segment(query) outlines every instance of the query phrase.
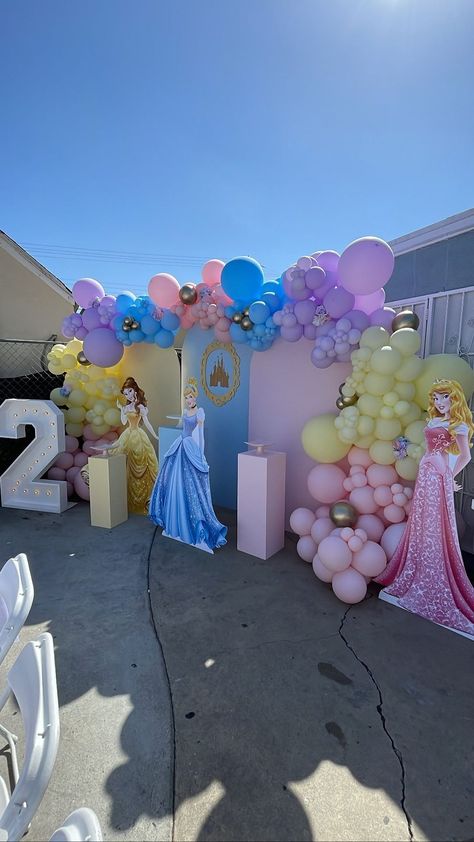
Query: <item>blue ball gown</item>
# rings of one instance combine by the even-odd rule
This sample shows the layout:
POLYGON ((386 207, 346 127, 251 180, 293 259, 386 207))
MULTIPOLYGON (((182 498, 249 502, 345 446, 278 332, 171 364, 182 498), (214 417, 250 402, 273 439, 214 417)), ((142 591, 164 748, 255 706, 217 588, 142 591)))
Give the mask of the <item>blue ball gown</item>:
POLYGON ((152 521, 163 528, 166 535, 192 545, 203 545, 210 550, 226 544, 227 527, 220 523, 215 514, 212 503, 209 480, 209 466, 204 455, 204 441, 203 426, 205 415, 201 407, 194 415, 188 416, 185 412, 181 418, 183 427, 181 437, 177 438, 165 454, 160 471, 152 492, 149 509, 149 515, 152 521))

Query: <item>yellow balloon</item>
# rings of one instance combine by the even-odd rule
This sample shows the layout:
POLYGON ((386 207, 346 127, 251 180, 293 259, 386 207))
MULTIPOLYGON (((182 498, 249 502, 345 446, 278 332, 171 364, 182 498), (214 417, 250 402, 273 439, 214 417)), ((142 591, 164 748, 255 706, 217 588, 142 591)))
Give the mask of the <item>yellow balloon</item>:
POLYGON ((64 371, 70 371, 75 368, 76 364, 76 358, 72 355, 68 354, 64 354, 61 360, 61 364, 64 371))
POLYGON ((96 414, 93 409, 90 408, 86 413, 86 419, 89 423, 93 423, 95 416, 96 418, 96 414))
POLYGON ((404 433, 406 437, 411 443, 418 444, 422 444, 424 441, 424 432, 425 422, 421 420, 417 420, 409 424, 406 428, 404 433))
POLYGON ((347 454, 350 448, 350 442, 342 442, 338 435, 334 422, 336 415, 332 413, 328 413, 311 419, 306 423, 301 434, 302 444, 305 451, 311 458, 318 462, 327 463, 337 462, 347 454))
POLYGON ((395 413, 393 407, 389 406, 382 406, 381 410, 380 411, 380 417, 384 419, 391 419, 394 417, 395 413))
POLYGON ((62 365, 52 361, 51 360, 48 364, 48 369, 51 373, 55 375, 59 375, 63 373, 64 369, 63 369, 62 365))
POLYGON ((414 329, 406 327, 393 332, 390 338, 390 344, 392 348, 396 349, 404 356, 410 356, 415 354, 419 351, 421 343, 421 338, 419 333, 414 329))
POLYGON ((410 382, 397 382, 395 389, 400 399, 408 401, 412 401, 415 395, 416 391, 415 384, 410 382))
POLYGON ((407 382, 415 381, 419 377, 423 367, 423 360, 415 356, 411 357, 406 357, 400 367, 395 374, 395 376, 398 381, 407 382))
POLYGON ((381 398, 367 392, 360 396, 357 406, 362 414, 374 418, 378 417, 379 414, 382 407, 382 402, 381 398))
POLYGON ((118 427, 121 423, 121 416, 119 410, 116 408, 110 408, 105 412, 104 417, 104 421, 112 427, 118 427))
POLYGON ((77 339, 71 339, 67 344, 65 348, 65 353, 72 354, 76 358, 78 353, 82 351, 83 347, 81 341, 77 339))
POLYGON ((74 406, 69 409, 68 414, 68 420, 73 423, 80 423, 84 421, 86 417, 86 410, 82 407, 74 406))
POLYGON ((95 434, 100 435, 104 435, 108 432, 110 431, 110 426, 107 424, 99 424, 101 425, 92 424, 92 430, 95 434))
POLYGON ((369 416, 361 415, 357 427, 358 433, 362 436, 370 435, 374 432, 375 423, 374 419, 369 416))
POLYGON ((401 434, 402 428, 399 420, 395 419, 387 419, 379 418, 376 423, 375 430, 375 435, 377 439, 384 441, 389 441, 391 442, 401 434))
POLYGON ((367 435, 359 438, 354 441, 357 447, 367 450, 372 444, 375 440, 375 437, 372 435, 367 435))
POLYGON ((422 413, 420 407, 415 403, 411 403, 408 412, 403 416, 402 423, 406 426, 417 420, 421 417, 422 413))
POLYGON ((88 395, 93 396, 98 396, 98 391, 94 382, 89 382, 84 383, 84 390, 88 395))
POLYGON ((395 415, 400 418, 404 416, 409 412, 410 408, 410 402, 401 400, 395 404, 394 409, 395 415))
POLYGON ((50 353, 52 354, 56 354, 60 356, 65 352, 66 346, 63 344, 59 343, 54 345, 51 349, 50 353))
POLYGON ((436 379, 452 379, 458 381, 463 389, 467 400, 470 399, 474 390, 474 372, 466 361, 462 359, 455 354, 440 354, 427 357, 423 362, 423 369, 417 378, 416 387, 416 395, 415 399, 421 408, 426 409, 428 404, 428 392, 436 379))
POLYGON ((81 389, 75 388, 70 394, 68 398, 68 404, 71 406, 80 407, 85 405, 87 398, 85 392, 81 389))
POLYGON ((395 463, 396 459, 393 449, 392 442, 376 440, 369 448, 369 454, 376 464, 388 465, 395 463))
POLYGON ((366 376, 364 383, 367 391, 376 396, 380 396, 391 390, 393 385, 393 376, 385 374, 380 374, 371 370, 366 376))
POLYGON ((402 360, 402 355, 398 350, 388 345, 377 349, 373 353, 370 362, 371 369, 376 372, 383 375, 390 375, 394 374, 401 364, 402 360))
POLYGON ((83 432, 83 424, 79 423, 66 423, 66 433, 71 436, 78 437, 82 436, 83 432))
POLYGON ((406 456, 406 457, 395 462, 395 468, 400 477, 406 480, 410 481, 415 480, 418 472, 418 464, 415 459, 410 456, 406 456))
POLYGON ((99 400, 94 402, 93 408, 96 414, 99 415, 103 415, 105 411, 109 408, 109 404, 104 400, 99 400))
POLYGON ((389 344, 390 334, 382 327, 373 326, 366 329, 362 334, 360 341, 361 349, 364 348, 375 350, 389 344))
POLYGON ((60 388, 56 388, 51 391, 50 395, 50 399, 59 407, 66 406, 66 398, 60 394, 60 388))
POLYGON ((91 380, 98 380, 103 379, 104 375, 104 369, 101 368, 94 365, 88 367, 87 372, 91 380))
POLYGON ((394 407, 400 399, 397 391, 393 390, 386 393, 383 397, 383 403, 387 406, 394 407))

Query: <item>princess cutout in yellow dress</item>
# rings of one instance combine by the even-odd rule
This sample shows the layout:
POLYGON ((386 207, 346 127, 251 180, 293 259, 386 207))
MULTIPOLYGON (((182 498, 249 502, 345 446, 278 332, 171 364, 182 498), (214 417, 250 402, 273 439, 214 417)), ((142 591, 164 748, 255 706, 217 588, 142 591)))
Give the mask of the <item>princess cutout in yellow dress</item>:
POLYGON ((148 514, 148 504, 158 472, 158 461, 154 449, 146 432, 139 427, 143 419, 140 411, 133 410, 126 413, 128 425, 110 450, 114 452, 124 453, 127 458, 127 493, 129 513, 142 514, 148 514))

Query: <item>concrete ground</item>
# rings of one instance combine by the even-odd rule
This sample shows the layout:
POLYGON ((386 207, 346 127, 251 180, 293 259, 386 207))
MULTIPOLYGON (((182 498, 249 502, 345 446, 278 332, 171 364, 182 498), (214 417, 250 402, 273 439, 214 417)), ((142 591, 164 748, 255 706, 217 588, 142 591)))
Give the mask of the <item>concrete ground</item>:
POLYGON ((221 513, 223 521, 231 524, 228 546, 211 556, 166 539, 145 519, 135 518, 111 531, 90 528, 87 507, 81 505, 59 517, 0 509, 0 532, 5 558, 24 550, 29 556, 37 594, 22 642, 47 629, 55 638, 62 735, 54 776, 27 838, 43 841, 72 809, 85 803, 97 811, 107 840, 406 840, 474 840, 474 770, 472 754, 474 644, 468 640, 371 597, 362 604, 347 609, 312 573, 311 567, 297 558, 293 542, 266 563, 235 551, 234 515, 221 513))

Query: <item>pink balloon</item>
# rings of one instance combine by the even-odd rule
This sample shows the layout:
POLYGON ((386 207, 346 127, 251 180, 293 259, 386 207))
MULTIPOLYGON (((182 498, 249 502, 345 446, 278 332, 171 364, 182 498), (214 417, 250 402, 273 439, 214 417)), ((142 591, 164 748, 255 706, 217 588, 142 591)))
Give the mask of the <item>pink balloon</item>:
POLYGON ((368 485, 361 488, 355 488, 350 494, 349 499, 351 503, 356 509, 359 514, 371 514, 377 512, 378 506, 374 499, 374 490, 368 485))
POLYGON ((389 244, 377 237, 364 237, 351 242, 343 252, 339 260, 337 271, 340 284, 346 289, 355 295, 367 295, 374 292, 385 285, 391 276, 394 268, 394 254, 389 244))
POLYGON ((373 326, 380 326, 391 332, 393 319, 396 315, 396 311, 389 307, 383 307, 373 311, 370 315, 370 324, 373 326))
POLYGON ((316 544, 317 546, 323 540, 331 534, 334 527, 334 525, 331 519, 326 517, 316 519, 312 526, 311 531, 311 536, 316 544))
POLYGON ((292 512, 290 519, 290 526, 293 531, 300 536, 310 535, 311 529, 315 521, 315 514, 309 509, 300 507, 292 512))
POLYGON ((332 583, 333 590, 336 596, 343 602, 349 604, 355 604, 363 600, 367 592, 367 585, 365 577, 351 567, 346 570, 337 573, 333 576, 332 583))
POLYGON ((74 453, 78 449, 79 445, 79 440, 75 437, 66 434, 65 440, 66 444, 66 451, 69 453, 74 453))
POLYGON ((84 426, 83 431, 83 436, 85 440, 92 441, 96 441, 101 437, 96 433, 94 432, 92 427, 91 424, 88 424, 84 426))
POLYGON ((66 452, 59 455, 55 461, 55 466, 62 469, 66 471, 73 466, 74 462, 74 456, 70 453, 66 452))
POLYGON ((384 465, 374 464, 367 469, 367 476, 369 484, 374 488, 375 488, 381 485, 386 486, 391 486, 398 478, 396 471, 391 465, 384 465))
POLYGON ((315 575, 322 581, 328 583, 332 581, 334 575, 333 571, 331 571, 323 565, 319 557, 319 555, 315 555, 312 564, 315 575))
POLYGON ((383 307, 385 300, 385 292, 383 288, 380 288, 368 295, 356 295, 355 298, 354 309, 359 310, 369 315, 383 307))
POLYGON ((393 501, 393 496, 390 487, 387 485, 380 485, 375 488, 374 493, 374 499, 378 506, 383 507, 390 505, 393 501))
POLYGON ((334 572, 345 570, 350 566, 352 559, 352 553, 347 544, 342 538, 338 536, 331 535, 321 541, 318 548, 318 554, 322 563, 330 570, 334 572))
POLYGON ((388 562, 391 560, 406 530, 406 523, 396 523, 387 527, 384 532, 381 539, 381 545, 386 554, 388 562))
POLYGON ((357 521, 356 527, 365 531, 369 540, 376 542, 380 541, 385 529, 384 524, 380 518, 374 514, 364 514, 359 517, 357 521))
POLYGON ((225 265, 223 261, 216 259, 211 259, 204 264, 201 271, 203 282, 212 287, 220 284, 222 270, 225 265))
POLYGON ((160 273, 151 278, 148 285, 148 293, 153 302, 160 307, 165 308, 169 308, 179 301, 179 292, 180 288, 179 283, 172 275, 165 273, 160 273))
POLYGON ((113 442, 117 440, 118 436, 117 432, 111 431, 107 433, 101 438, 107 442, 113 442))
POLYGON ((360 551, 364 545, 363 541, 359 537, 354 535, 354 536, 349 539, 348 544, 349 547, 352 552, 355 553, 360 551))
POLYGON ((393 523, 400 523, 404 521, 406 517, 405 509, 392 503, 384 508, 384 516, 388 522, 393 523))
MULTIPOLYGON (((88 460, 88 454, 85 452, 80 452, 74 456, 74 466, 76 466, 80 468, 87 464, 88 460)), ((94 451, 91 450, 91 455, 94 451)))
POLYGON ((300 538, 297 544, 297 551, 299 556, 305 561, 311 563, 316 553, 317 549, 316 545, 310 535, 307 535, 300 538))
POLYGON ((324 297, 324 306, 331 317, 337 319, 343 316, 354 307, 354 296, 342 287, 334 287, 328 291, 324 297))
POLYGON ((374 577, 379 575, 384 570, 387 563, 387 558, 384 550, 379 544, 372 541, 367 541, 358 552, 354 553, 352 564, 353 568, 365 576, 369 576, 374 577))
POLYGON ((336 465, 332 464, 318 464, 309 472, 307 483, 310 494, 319 502, 331 504, 348 496, 343 484, 346 477, 344 471, 336 465))
POLYGON ((361 488, 367 485, 368 483, 367 479, 366 474, 362 472, 358 472, 351 477, 352 484, 354 488, 361 488))
POLYGON ((66 480, 69 482, 73 482, 75 477, 80 470, 80 467, 75 465, 67 470, 66 475, 66 480))
POLYGON ((97 440, 96 442, 92 442, 86 441, 83 445, 83 453, 88 455, 86 456, 93 456, 97 455, 97 452, 92 448, 97 444, 97 440))
POLYGON ((213 288, 214 298, 217 302, 226 306, 232 303, 232 299, 226 294, 222 287, 220 283, 213 288))
POLYGON ((348 461, 351 466, 362 466, 363 468, 367 468, 374 463, 370 456, 369 451, 355 446, 353 446, 350 450, 347 457, 348 461))
POLYGON ((324 505, 317 508, 315 514, 317 518, 329 518, 330 512, 330 507, 326 505, 324 505))
POLYGON ((48 479, 55 480, 64 481, 66 478, 66 471, 59 467, 53 467, 49 469, 47 475, 48 479))
POLYGON ((78 472, 74 479, 74 489, 77 495, 86 501, 90 501, 90 492, 89 487, 83 478, 80 472, 78 472))

